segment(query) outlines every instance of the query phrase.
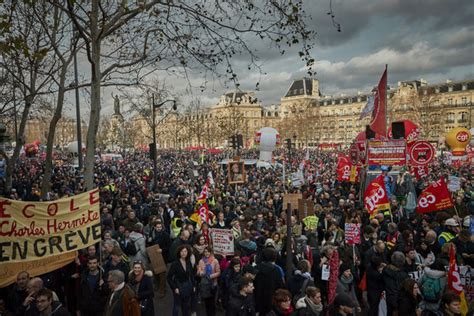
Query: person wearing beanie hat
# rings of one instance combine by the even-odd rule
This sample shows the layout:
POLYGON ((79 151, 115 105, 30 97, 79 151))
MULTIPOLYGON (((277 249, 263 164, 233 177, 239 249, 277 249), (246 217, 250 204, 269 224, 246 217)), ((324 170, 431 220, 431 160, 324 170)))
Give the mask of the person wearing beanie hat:
POLYGON ((450 241, 456 237, 460 230, 459 223, 453 218, 448 218, 445 222, 444 227, 445 225, 445 227, 438 237, 438 243, 442 246, 446 243, 450 242, 450 241))
POLYGON ((352 273, 350 264, 346 263, 341 264, 339 271, 340 271, 336 292, 338 296, 340 294, 350 297, 349 298, 353 301, 354 305, 353 307, 357 308, 357 311, 360 312, 361 311, 359 303, 357 299, 356 292, 355 293, 356 284, 352 273))

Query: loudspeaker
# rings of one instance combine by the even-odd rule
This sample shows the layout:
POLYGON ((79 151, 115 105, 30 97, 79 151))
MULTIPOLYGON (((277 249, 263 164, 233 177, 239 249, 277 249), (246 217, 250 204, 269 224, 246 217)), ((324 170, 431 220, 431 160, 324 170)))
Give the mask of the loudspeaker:
POLYGON ((392 122, 392 139, 404 139, 405 135, 405 130, 404 123, 402 122, 392 122))
POLYGON ((375 134, 377 134, 372 130, 371 129, 369 125, 366 125, 366 132, 365 130, 366 136, 366 140, 375 138, 375 134))

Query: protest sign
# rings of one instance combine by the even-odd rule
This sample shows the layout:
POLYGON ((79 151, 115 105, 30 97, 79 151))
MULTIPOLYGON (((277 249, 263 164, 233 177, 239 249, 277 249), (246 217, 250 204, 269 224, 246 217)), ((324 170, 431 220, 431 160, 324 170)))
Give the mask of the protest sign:
POLYGON ((435 155, 435 150, 432 144, 426 141, 417 141, 410 145, 409 151, 410 163, 412 165, 426 165, 430 163, 434 159, 435 155))
POLYGON ((287 208, 288 203, 290 203, 292 207, 293 210, 298 208, 298 200, 303 198, 301 193, 291 193, 289 194, 284 194, 283 197, 283 210, 286 210, 287 208))
POLYGON ((306 229, 310 231, 315 230, 317 227, 319 222, 319 218, 318 217, 314 215, 309 215, 311 216, 304 217, 302 221, 305 226, 306 229))
POLYGON ((368 142, 367 157, 367 161, 369 166, 404 166, 406 163, 406 145, 405 140, 372 140, 368 142))
POLYGON ((146 249, 148 256, 150 260, 152 269, 154 274, 157 275, 167 271, 166 263, 165 262, 160 248, 159 245, 154 245, 147 248, 146 249))
POLYGON ((0 262, 15 262, 35 260, 78 250, 99 242, 101 238, 101 228, 99 208, 99 188, 75 196, 48 202, 25 202, 0 198, 0 262))
POLYGON ((352 245, 356 244, 360 244, 361 240, 360 239, 360 224, 349 223, 345 223, 345 240, 347 244, 352 245))
POLYGON ((211 234, 210 232, 214 254, 219 254, 223 256, 234 255, 234 238, 231 229, 211 229, 211 234))
POLYGON ((30 277, 35 277, 59 269, 73 261, 77 255, 76 251, 68 252, 63 254, 55 255, 36 260, 19 262, 4 263, 0 264, 0 289, 16 282, 17 276, 20 272, 27 271, 30 277))
POLYGON ((298 202, 298 219, 300 219, 300 220, 305 218, 309 215, 313 215, 314 213, 314 205, 312 201, 313 200, 309 200, 299 199, 298 202))
POLYGON ((461 186, 460 182, 460 178, 456 176, 449 176, 447 186, 449 191, 451 192, 455 192, 459 190, 460 190, 461 186))

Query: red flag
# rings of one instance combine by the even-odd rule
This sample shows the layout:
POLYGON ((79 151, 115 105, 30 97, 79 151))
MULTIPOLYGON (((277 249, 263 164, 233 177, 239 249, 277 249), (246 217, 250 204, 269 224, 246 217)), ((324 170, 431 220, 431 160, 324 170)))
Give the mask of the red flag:
POLYGON ((420 166, 416 166, 412 167, 412 171, 413 170, 417 180, 423 179, 422 178, 427 176, 429 171, 428 166, 429 165, 418 165, 420 166))
POLYGON ((337 173, 338 177, 338 181, 348 181, 350 180, 351 172, 351 165, 350 161, 347 157, 343 156, 339 156, 338 158, 337 173))
POLYGON ((448 275, 448 279, 447 284, 449 289, 456 294, 461 298, 461 315, 466 315, 468 310, 467 304, 462 283, 460 277, 458 267, 456 263, 455 256, 455 251, 454 244, 451 244, 450 249, 450 257, 448 275))
POLYGON ((450 192, 449 192, 446 184, 444 178, 441 177, 440 180, 433 183, 424 190, 422 192, 418 200, 417 209, 417 213, 427 213, 431 212, 445 209, 450 208, 454 206, 450 192))
POLYGON ((372 115, 372 119, 370 125, 371 130, 377 133, 386 137, 387 130, 386 129, 386 103, 387 81, 387 70, 386 68, 379 82, 374 98, 374 109, 372 115))
POLYGON ((384 180, 384 176, 380 175, 369 184, 364 193, 364 205, 368 211, 371 216, 375 215, 379 210, 385 210, 390 208, 389 200, 388 199, 388 195, 386 191, 384 180))

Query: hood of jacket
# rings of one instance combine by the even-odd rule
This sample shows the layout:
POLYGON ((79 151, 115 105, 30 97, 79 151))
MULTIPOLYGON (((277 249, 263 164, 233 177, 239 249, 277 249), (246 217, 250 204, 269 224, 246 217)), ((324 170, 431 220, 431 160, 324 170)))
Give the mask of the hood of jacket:
POLYGON ((424 272, 425 273, 427 277, 434 278, 434 279, 441 278, 446 276, 446 272, 444 271, 435 270, 428 267, 425 267, 424 272))
POLYGON ((302 297, 296 302, 295 307, 297 309, 306 308, 307 306, 306 302, 305 301, 305 297, 302 297))
POLYGON ((129 238, 130 236, 130 240, 132 240, 134 242, 141 238, 145 238, 144 237, 141 233, 135 232, 131 232, 129 238))

